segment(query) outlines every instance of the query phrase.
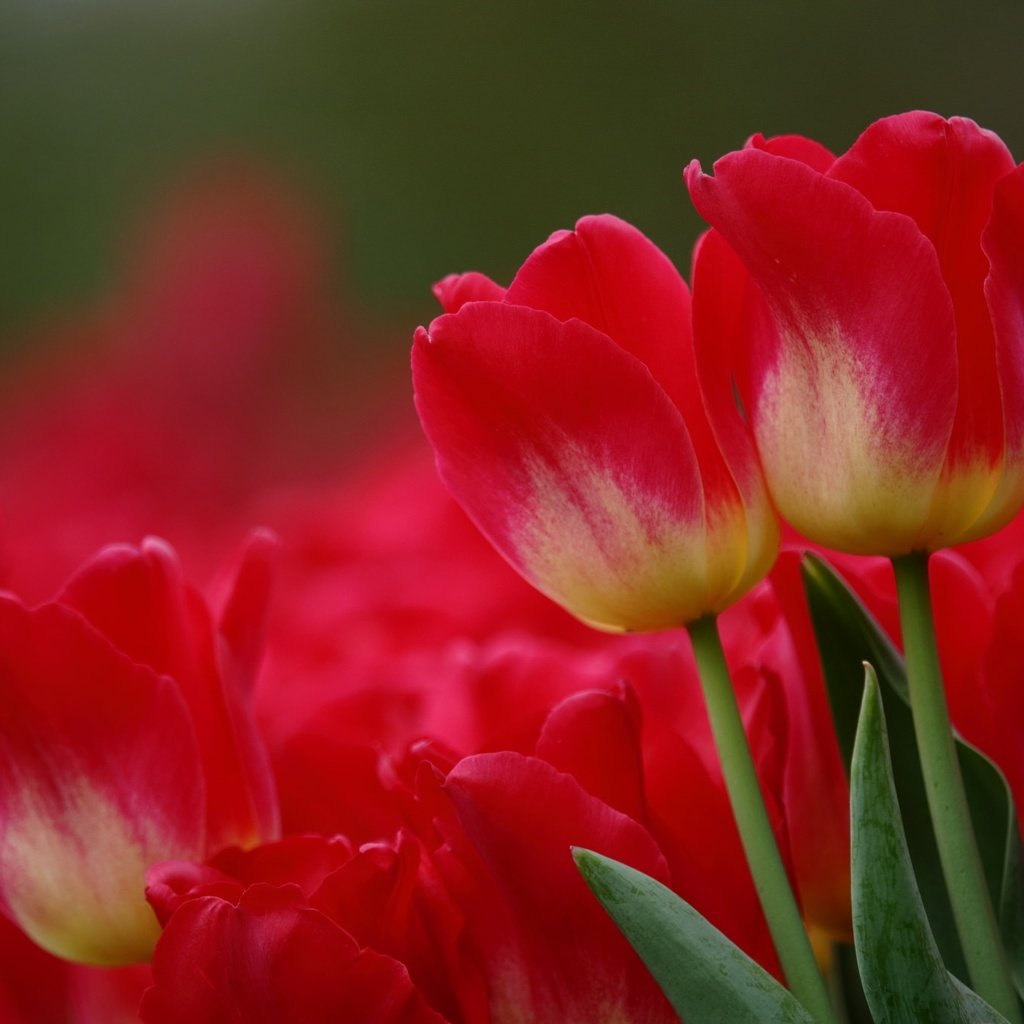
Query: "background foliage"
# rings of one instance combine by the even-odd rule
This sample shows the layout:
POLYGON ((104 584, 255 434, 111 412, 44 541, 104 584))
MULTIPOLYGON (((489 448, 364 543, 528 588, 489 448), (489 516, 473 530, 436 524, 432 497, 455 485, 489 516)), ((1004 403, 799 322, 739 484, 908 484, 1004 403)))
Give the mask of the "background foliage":
MULTIPOLYGON (((393 323, 413 323, 433 315, 428 285, 447 271, 478 268, 506 280, 534 244, 587 212, 611 211, 632 220, 685 268, 699 226, 681 183, 680 170, 694 155, 708 163, 755 131, 808 133, 841 150, 877 116, 917 106, 970 116, 999 132, 1018 155, 1024 154, 1020 49, 1024 34, 1024 4, 765 2, 761 0, 519 0, 504 4, 472 0, 0 0, 0 204, 0 325, 9 345, 29 325, 100 293, 114 275, 124 227, 195 159, 224 151, 264 156, 305 187, 330 217, 345 273, 365 304, 393 323)), ((395 330, 392 344, 404 349, 408 337, 395 330)))

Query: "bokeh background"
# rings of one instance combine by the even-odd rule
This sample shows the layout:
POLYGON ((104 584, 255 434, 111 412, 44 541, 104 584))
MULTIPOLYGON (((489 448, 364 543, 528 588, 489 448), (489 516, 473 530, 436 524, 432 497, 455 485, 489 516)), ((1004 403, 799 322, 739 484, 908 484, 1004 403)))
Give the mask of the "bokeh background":
POLYGON ((381 354, 404 352, 412 325, 434 314, 428 285, 448 271, 477 268, 506 281, 534 244, 587 212, 611 211, 635 222, 685 268, 698 226, 679 176, 689 158, 710 161, 754 133, 803 132, 842 150, 871 119, 915 106, 968 115, 1000 133, 1018 155, 1024 154, 1023 88, 1024 4, 1014 3, 767 2, 763 0, 418 0, 0 0, 0 334, 8 350, 39 336, 38 326, 96 301, 123 270, 124 239, 138 219, 189 167, 218 154, 247 155, 266 162, 311 197, 333 242, 332 272, 363 318, 387 329, 366 332, 381 354))

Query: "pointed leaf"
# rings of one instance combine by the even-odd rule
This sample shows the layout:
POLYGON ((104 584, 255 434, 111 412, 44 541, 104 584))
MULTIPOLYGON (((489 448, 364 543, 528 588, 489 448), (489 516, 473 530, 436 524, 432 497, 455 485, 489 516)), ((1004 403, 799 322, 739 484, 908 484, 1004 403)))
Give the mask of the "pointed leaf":
POLYGON ((977 997, 958 986, 946 970, 931 931, 915 878, 901 819, 877 679, 871 665, 866 665, 865 691, 851 767, 852 862, 854 935, 865 994, 877 1024, 916 1024, 922 1020, 938 1024, 965 1024, 969 1021, 1003 1021, 977 997))
POLYGON ((962 1000, 968 1012, 968 1019, 974 1024, 1007 1024, 1006 1018, 992 1007, 974 991, 966 986, 953 975, 948 975, 950 981, 962 1000))
POLYGON ((850 763, 862 699, 863 662, 867 661, 876 667, 879 677, 894 686, 901 686, 906 695, 906 678, 899 652, 846 583, 826 561, 812 553, 806 553, 801 565, 808 604, 822 662, 838 742, 847 767, 850 763))
MULTIPOLYGON (((900 698, 887 705, 887 726, 891 739, 892 765, 910 855, 929 920, 946 966, 961 977, 967 975, 946 890, 928 810, 908 696, 905 669, 900 653, 861 601, 828 563, 814 554, 806 554, 803 563, 804 583, 818 644, 840 749, 848 759, 852 749, 860 696, 861 663, 868 662, 876 666, 881 683, 900 698)), ((1002 773, 980 752, 957 737, 957 751, 984 869, 994 903, 998 906, 1004 885, 1007 837, 1016 833, 1012 799, 1002 773)), ((1024 963, 1024 923, 1020 945, 1024 963)), ((1013 891, 1020 893, 1019 880, 1013 891)))
POLYGON ((670 889, 638 871, 588 850, 574 849, 574 856, 579 870, 595 895, 643 960, 680 1017, 690 1024, 716 1024, 725 1020, 733 1024, 763 1024, 766 1020, 780 1024, 812 1024, 812 1019, 792 994, 670 889))

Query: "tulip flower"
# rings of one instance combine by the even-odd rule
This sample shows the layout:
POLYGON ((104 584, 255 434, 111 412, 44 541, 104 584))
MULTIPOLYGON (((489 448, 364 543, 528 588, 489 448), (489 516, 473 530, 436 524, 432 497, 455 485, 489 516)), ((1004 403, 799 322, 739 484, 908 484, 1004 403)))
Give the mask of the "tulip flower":
POLYGON ((736 252, 760 288, 772 315, 768 329, 753 330, 734 365, 773 499, 783 517, 816 543, 851 553, 894 555, 938 548, 984 536, 1008 522, 1024 500, 1024 174, 999 138, 968 120, 914 112, 877 121, 837 160, 808 140, 754 138, 747 148, 716 161, 712 178, 693 162, 685 174, 695 206, 736 252))
POLYGON ((195 860, 227 845, 252 845, 277 833, 279 815, 266 758, 248 710, 246 693, 254 661, 252 619, 262 620, 267 542, 258 536, 247 552, 219 629, 202 599, 185 584, 173 552, 162 542, 149 540, 139 549, 119 545, 104 550, 78 572, 55 600, 31 610, 10 594, 0 599, 0 908, 39 945, 60 957, 105 967, 147 960, 160 929, 144 897, 145 871, 155 861, 171 858, 195 860))
POLYGON ((384 1024, 447 1024, 443 1017, 428 1007, 411 983, 402 964, 373 950, 360 949, 348 934, 321 913, 303 904, 295 886, 250 886, 236 903, 216 896, 193 898, 171 919, 154 966, 154 987, 145 994, 139 1017, 148 1024, 167 1024, 183 1020, 212 1024, 227 1020, 321 1024, 347 1019, 384 1024))
POLYGON ((700 394, 688 288, 667 258, 639 232, 614 217, 583 218, 573 232, 558 232, 530 256, 506 292, 478 273, 445 279, 435 290, 450 312, 416 333, 412 359, 417 407, 445 484, 492 543, 526 579, 588 624, 611 630, 657 630, 685 624, 733 603, 768 570, 777 548, 777 527, 754 454, 727 387, 700 394))
POLYGON ((1008 523, 1024 501, 1024 176, 999 138, 965 119, 914 111, 871 124, 846 154, 834 160, 809 140, 755 138, 747 148, 717 161, 711 178, 694 161, 685 174, 696 207, 733 249, 763 294, 760 320, 751 319, 733 367, 779 513, 813 541, 851 553, 888 555, 894 562, 915 730, 933 823, 969 974, 976 990, 1011 1021, 1022 1021, 972 831, 945 701, 929 591, 927 560, 933 550, 986 536, 1008 523))
POLYGON ((831 1021, 831 1012, 763 800, 714 619, 766 574, 778 549, 778 527, 748 431, 739 413, 721 352, 740 324, 733 311, 736 276, 719 272, 730 257, 715 246, 699 246, 695 259, 695 299, 665 256, 636 230, 611 216, 583 218, 573 232, 558 232, 532 254, 500 300, 495 283, 480 275, 445 278, 435 292, 450 311, 414 336, 413 369, 417 409, 436 454, 439 475, 483 532, 521 575, 586 623, 609 630, 689 629, 729 793, 755 882, 788 982, 819 1023, 831 1021))
POLYGON ((670 883, 771 970, 778 968, 720 781, 695 744, 660 721, 646 718, 632 693, 624 686, 612 693, 584 689, 551 708, 528 751, 474 754, 444 769, 434 754, 390 775, 386 787, 404 794, 408 825, 391 838, 356 845, 338 837, 294 836, 247 851, 224 850, 205 864, 162 863, 149 870, 147 895, 165 929, 153 955, 153 987, 143 1000, 143 1021, 332 1020, 346 1005, 367 1006, 344 1019, 478 1024, 642 1021, 669 1024, 677 1017, 643 965, 580 878, 567 852, 571 843, 584 842, 670 883))

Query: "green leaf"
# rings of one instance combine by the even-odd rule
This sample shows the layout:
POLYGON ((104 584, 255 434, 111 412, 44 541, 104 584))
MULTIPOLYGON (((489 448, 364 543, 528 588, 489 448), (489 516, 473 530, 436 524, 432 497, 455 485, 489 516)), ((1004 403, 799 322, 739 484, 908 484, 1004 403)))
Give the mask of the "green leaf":
POLYGON ((689 1024, 814 1024, 811 1017, 793 995, 682 899, 654 879, 609 858, 585 849, 574 849, 573 856, 584 879, 646 965, 679 1016, 689 1024))
MULTIPOLYGON (((928 809, 909 704, 905 669, 901 655, 864 605, 831 566, 817 555, 807 554, 803 562, 804 585, 821 656, 828 695, 840 748, 849 765, 861 696, 862 662, 874 664, 885 690, 900 698, 887 704, 888 733, 891 739, 892 765, 910 855, 929 920, 946 966, 961 977, 967 974, 946 889, 928 809)), ((957 737, 957 750, 983 866, 995 906, 1006 892, 1006 844, 1017 832, 1009 788, 998 769, 983 755, 957 737)), ((1024 975, 1024 918, 1018 923, 1024 975)), ((1019 898, 1021 889, 1018 879, 1006 899, 1019 898)))
POLYGON ((851 765, 851 793, 853 918, 856 949, 865 994, 877 1024, 967 1024, 971 1022, 1005 1022, 1004 1018, 959 983, 947 972, 932 934, 917 885, 902 824, 893 774, 880 692, 874 670, 866 664, 864 697, 851 765))
POLYGON ((1006 1018, 992 1007, 976 993, 961 982, 953 974, 948 975, 950 981, 963 1001, 968 1013, 968 1019, 977 1024, 1007 1024, 1006 1018))
POLYGON ((906 703, 908 699, 906 675, 900 653, 857 596, 827 561, 812 553, 806 553, 801 564, 804 585, 823 669, 838 742, 848 771, 850 764, 863 695, 863 663, 868 662, 874 666, 880 678, 899 691, 906 703))

